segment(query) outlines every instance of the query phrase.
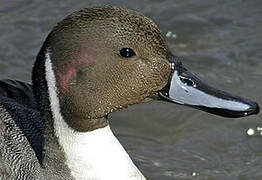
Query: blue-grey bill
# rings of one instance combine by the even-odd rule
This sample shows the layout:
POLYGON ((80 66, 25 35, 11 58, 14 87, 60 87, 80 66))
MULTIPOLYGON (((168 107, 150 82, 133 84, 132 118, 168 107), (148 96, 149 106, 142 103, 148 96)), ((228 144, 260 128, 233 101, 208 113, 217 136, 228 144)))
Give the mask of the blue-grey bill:
POLYGON ((165 87, 158 92, 159 98, 166 100, 176 103, 193 107, 210 113, 226 117, 232 117, 234 118, 246 116, 259 113, 259 107, 257 103, 247 99, 238 96, 232 95, 228 93, 214 88, 204 83, 194 75, 184 68, 177 69, 174 64, 171 63, 172 68, 172 72, 168 83, 165 87))

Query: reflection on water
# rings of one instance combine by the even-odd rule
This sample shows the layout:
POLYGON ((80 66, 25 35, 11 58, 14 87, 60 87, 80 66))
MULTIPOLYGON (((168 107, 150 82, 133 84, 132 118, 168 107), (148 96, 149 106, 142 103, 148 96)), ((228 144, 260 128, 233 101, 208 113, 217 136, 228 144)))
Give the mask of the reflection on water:
MULTIPOLYGON (((183 56, 183 62, 185 66, 199 77, 214 86, 245 97, 256 100, 261 106, 262 102, 262 53, 261 14, 262 4, 260 0, 247 1, 237 0, 233 1, 221 0, 190 0, 186 1, 178 0, 163 0, 105 1, 65 0, 60 2, 54 1, 9 1, 5 0, 0 2, 0 74, 1 78, 15 78, 30 81, 30 72, 36 55, 49 31, 61 18, 77 9, 94 5, 108 4, 131 8, 141 12, 155 21, 166 38, 170 48, 176 55, 183 56)), ((128 109, 110 115, 111 126, 118 137, 142 172, 150 179, 170 180, 175 179, 242 179, 262 179, 262 152, 261 125, 262 115, 247 117, 239 119, 231 119, 219 117, 178 105, 156 102, 146 104, 136 105, 128 109)))
POLYGON ((258 126, 259 127, 253 128, 249 128, 246 132, 248 136, 262 136, 262 128, 258 126))

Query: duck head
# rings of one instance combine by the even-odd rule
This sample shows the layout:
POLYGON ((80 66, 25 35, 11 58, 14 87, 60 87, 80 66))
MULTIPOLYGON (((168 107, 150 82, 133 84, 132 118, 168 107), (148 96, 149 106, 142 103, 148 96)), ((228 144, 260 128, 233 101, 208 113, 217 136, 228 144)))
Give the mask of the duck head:
POLYGON ((70 15, 60 22, 51 32, 47 38, 38 55, 33 71, 33 80, 34 92, 37 99, 43 112, 45 112, 50 103, 50 94, 47 93, 47 81, 53 81, 55 90, 58 96, 61 113, 67 124, 76 131, 91 131, 99 128, 104 127, 108 124, 107 115, 112 112, 130 105, 149 101, 157 98, 163 100, 186 105, 216 114, 229 117, 239 117, 258 113, 259 107, 255 102, 217 90, 207 85, 201 81, 191 73, 182 65, 181 60, 170 52, 165 41, 156 25, 150 19, 135 11, 114 7, 99 7, 84 9, 70 15), (54 79, 46 79, 48 73, 47 66, 50 66, 49 70, 54 74, 54 79))

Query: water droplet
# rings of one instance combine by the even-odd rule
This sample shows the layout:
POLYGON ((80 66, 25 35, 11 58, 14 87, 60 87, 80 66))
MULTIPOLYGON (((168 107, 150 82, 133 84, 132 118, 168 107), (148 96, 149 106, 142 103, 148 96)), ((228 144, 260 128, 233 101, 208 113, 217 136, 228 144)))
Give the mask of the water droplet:
POLYGON ((171 31, 169 31, 166 33, 166 37, 169 38, 176 38, 178 36, 176 34, 171 31))
POLYGON ((249 136, 253 136, 255 133, 254 129, 250 128, 247 130, 247 135, 249 136))
POLYGON ((171 37, 172 33, 171 31, 168 31, 166 35, 166 37, 171 37))
POLYGON ((160 166, 162 164, 159 162, 154 162, 152 163, 156 166, 160 166))
POLYGON ((199 174, 200 173, 194 172, 193 171, 192 176, 198 176, 199 174))

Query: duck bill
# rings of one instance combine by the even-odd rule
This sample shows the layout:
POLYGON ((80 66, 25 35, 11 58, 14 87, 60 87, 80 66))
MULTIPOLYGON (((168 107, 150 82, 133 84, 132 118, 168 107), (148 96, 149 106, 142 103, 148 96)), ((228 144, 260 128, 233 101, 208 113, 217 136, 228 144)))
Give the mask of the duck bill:
POLYGON ((257 103, 247 99, 238 96, 232 95, 228 93, 214 88, 206 84, 199 79, 183 67, 182 63, 175 61, 171 61, 171 69, 172 69, 168 84, 162 89, 158 91, 158 95, 162 100, 166 100, 171 102, 188 106, 192 107, 214 114, 221 116, 235 118, 256 114, 259 112, 259 107, 257 103))

